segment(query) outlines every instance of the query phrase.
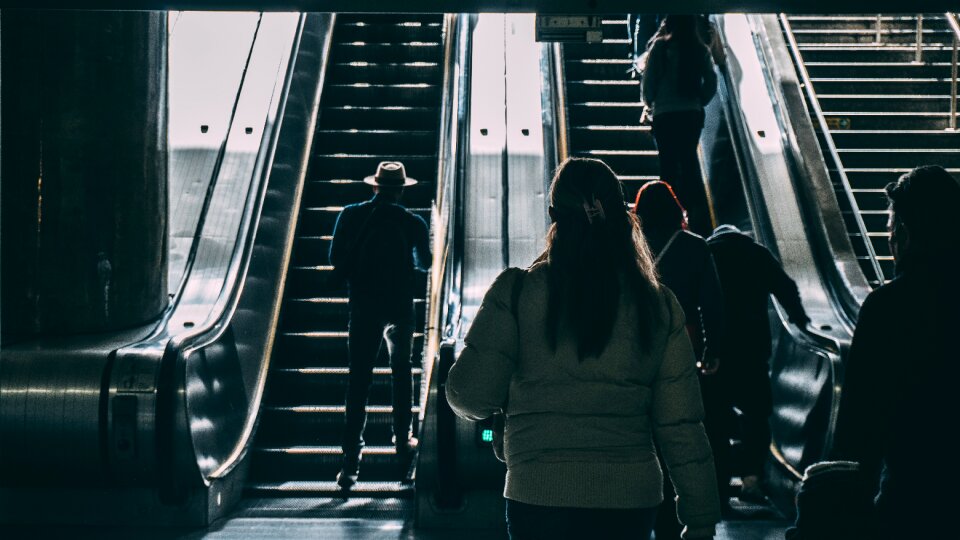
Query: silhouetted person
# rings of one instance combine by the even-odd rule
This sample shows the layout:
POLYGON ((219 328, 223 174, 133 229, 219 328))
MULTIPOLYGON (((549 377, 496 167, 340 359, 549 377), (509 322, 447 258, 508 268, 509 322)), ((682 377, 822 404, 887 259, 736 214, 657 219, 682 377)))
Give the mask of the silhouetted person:
POLYGON ((916 168, 885 188, 892 205, 889 223, 891 249, 896 263, 896 278, 870 293, 861 308, 850 352, 845 366, 833 452, 835 457, 859 462, 870 481, 870 491, 876 494, 877 521, 887 538, 943 538, 956 535, 952 518, 960 500, 960 476, 955 462, 954 439, 960 407, 960 355, 957 351, 957 333, 960 328, 960 286, 958 280, 960 257, 960 184, 939 165, 916 168))
MULTIPOLYGON (((724 418, 730 420, 731 406, 741 410, 743 486, 741 498, 757 501, 763 499, 760 482, 771 439, 769 417, 772 412, 772 400, 768 361, 772 351, 768 309, 769 295, 774 295, 789 315, 791 322, 803 330, 810 321, 803 308, 796 283, 788 276, 772 253, 732 225, 722 225, 707 241, 715 262, 723 292, 726 329, 724 352, 719 380, 725 404, 724 418)), ((726 439, 730 439, 728 420, 726 439)))
POLYGON ((374 175, 363 180, 372 186, 375 195, 371 200, 345 207, 337 219, 330 251, 330 263, 348 280, 350 317, 348 343, 350 369, 343 440, 343 466, 337 477, 338 484, 346 490, 356 482, 363 441, 362 435, 366 419, 366 406, 374 366, 383 340, 389 354, 393 384, 393 417, 394 443, 401 464, 407 463, 417 443, 411 432, 412 379, 411 374, 411 352, 415 322, 414 305, 416 274, 415 258, 421 268, 429 267, 431 259, 428 230, 425 221, 399 204, 403 188, 415 184, 415 180, 406 176, 403 164, 398 162, 382 162, 374 175))
POLYGON ((599 160, 573 158, 562 163, 551 184, 549 213, 552 219, 545 254, 529 270, 509 269, 501 274, 488 291, 465 340, 465 347, 449 373, 446 386, 449 403, 456 413, 474 421, 505 411, 506 496, 508 531, 512 539, 647 538, 661 497, 662 475, 654 447, 655 438, 679 494, 679 515, 688 528, 684 538, 712 538, 719 513, 712 458, 701 421, 703 415, 692 348, 685 328, 683 311, 675 297, 658 283, 652 258, 632 216, 626 209, 620 184, 613 171, 599 160), (514 311, 513 294, 521 286, 514 311))
POLYGON ((685 206, 690 210, 691 227, 693 231, 703 235, 709 234, 712 229, 701 173, 697 149, 704 122, 704 107, 716 92, 717 82, 710 51, 702 38, 697 17, 690 15, 668 15, 649 44, 641 85, 643 98, 652 116, 652 127, 659 155, 661 179, 670 183, 685 206))
MULTIPOLYGON (((725 325, 721 287, 709 248, 703 238, 686 230, 686 216, 682 205, 669 184, 660 181, 646 183, 637 194, 635 208, 644 234, 647 238, 663 283, 675 294, 685 313, 687 330, 692 340, 697 359, 701 366, 700 388, 706 412, 705 426, 714 454, 718 479, 730 477, 725 472, 728 466, 726 456, 721 450, 729 444, 723 439, 727 431, 717 413, 723 410, 715 380, 725 325)), ((656 534, 658 540, 678 538, 680 531, 669 483, 664 484, 666 495, 657 517, 656 534)), ((725 492, 725 486, 720 485, 721 494, 725 492)))

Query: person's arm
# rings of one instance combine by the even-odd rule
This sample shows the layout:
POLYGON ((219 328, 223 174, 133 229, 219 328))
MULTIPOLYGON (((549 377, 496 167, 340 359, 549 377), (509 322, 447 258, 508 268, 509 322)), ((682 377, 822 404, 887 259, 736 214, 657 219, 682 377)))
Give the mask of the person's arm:
POLYGON ((702 268, 698 299, 704 336, 704 361, 708 372, 715 371, 713 362, 724 355, 723 346, 725 339, 725 321, 722 290, 715 264, 709 249, 704 244, 704 254, 701 264, 702 268))
POLYGON ((351 221, 350 210, 346 208, 338 215, 335 223, 333 235, 329 251, 329 258, 330 264, 336 268, 341 267, 340 270, 345 270, 340 266, 347 262, 350 246, 353 240, 349 236, 355 232, 351 230, 349 223, 351 221))
POLYGON ((502 411, 507 401, 510 383, 516 365, 519 342, 517 326, 510 308, 512 286, 519 273, 516 269, 509 269, 500 274, 486 294, 465 339, 465 346, 449 372, 446 384, 446 397, 453 411, 461 417, 471 420, 482 420, 502 411))
POLYGON ((429 232, 426 222, 421 217, 414 214, 414 247, 416 255, 417 266, 422 269, 427 270, 432 264, 432 259, 429 232))
POLYGON ((703 58, 701 62, 702 70, 702 82, 700 96, 701 105, 707 105, 717 91, 717 76, 714 70, 713 62, 709 50, 704 46, 703 54, 703 58))
POLYGON ((662 75, 663 67, 662 57, 664 53, 662 41, 654 41, 652 45, 648 48, 646 55, 646 64, 643 68, 643 73, 641 85, 642 98, 646 105, 652 107, 656 99, 658 89, 662 75))
POLYGON ((886 389, 882 385, 883 370, 889 369, 889 364, 882 361, 885 356, 884 345, 885 328, 882 310, 877 309, 875 295, 870 295, 861 308, 850 350, 845 363, 838 414, 831 455, 833 459, 859 462, 865 478, 869 479, 873 490, 877 490, 881 470, 884 426, 887 420, 882 412, 886 389))
POLYGON ((683 310, 671 293, 667 293, 671 312, 670 331, 659 371, 653 385, 651 415, 653 423, 653 432, 677 495, 677 510, 679 519, 687 528, 684 532, 684 538, 709 538, 714 532, 715 525, 720 519, 720 507, 714 463, 710 446, 702 423, 704 416, 692 345, 686 331, 683 310))
POLYGON ((793 324, 802 329, 806 328, 810 320, 803 307, 798 288, 796 284, 784 270, 780 264, 769 251, 761 247, 765 261, 764 265, 767 269, 770 291, 784 308, 793 324))

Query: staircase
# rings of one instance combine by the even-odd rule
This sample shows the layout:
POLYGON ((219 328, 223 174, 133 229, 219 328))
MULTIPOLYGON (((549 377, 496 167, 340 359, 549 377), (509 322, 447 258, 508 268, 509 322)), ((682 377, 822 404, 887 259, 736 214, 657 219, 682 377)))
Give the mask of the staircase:
MULTIPOLYGON (((954 36, 943 15, 923 15, 921 55, 917 62, 917 16, 882 16, 878 24, 876 15, 828 16, 782 16, 788 44, 792 37, 828 126, 828 133, 818 132, 821 144, 854 248, 867 279, 875 287, 894 277, 893 259, 888 245, 886 184, 918 165, 939 164, 954 174, 960 173, 960 132, 948 130, 950 103, 951 52, 954 36), (861 217, 880 268, 878 276, 856 218, 857 213, 861 217), (856 204, 850 204, 840 173, 847 177, 856 204), (839 163, 833 163, 826 138, 831 138, 839 156, 839 163)), ((814 126, 819 129, 813 102, 807 101, 814 126)))
POLYGON ((650 126, 639 125, 641 115, 639 79, 633 79, 629 76, 631 44, 627 36, 627 20, 611 18, 603 21, 603 41, 599 43, 567 43, 562 48, 567 115, 569 156, 600 158, 611 167, 623 184, 627 200, 632 202, 639 188, 648 181, 657 179, 659 171, 658 155, 650 126))
MULTIPOLYGON (((247 487, 248 493, 271 496, 329 494, 339 491, 334 481, 343 457, 340 448, 348 374, 347 337, 348 311, 346 291, 329 282, 328 254, 334 223, 343 206, 372 198, 371 189, 361 179, 374 173, 380 160, 403 161, 408 175, 420 182, 404 191, 403 204, 429 222, 435 186, 443 75, 444 38, 443 15, 342 15, 337 15, 307 180, 304 189, 297 232, 259 425, 253 449, 252 469, 247 487)), ((368 415, 359 481, 347 495, 369 496, 409 496, 412 492, 391 443, 392 432, 390 370, 385 351, 381 349, 367 408, 368 415)), ((414 403, 419 403, 423 344, 424 300, 422 295, 416 302, 418 326, 413 349, 414 403)), ((420 407, 413 406, 415 432, 420 407)))

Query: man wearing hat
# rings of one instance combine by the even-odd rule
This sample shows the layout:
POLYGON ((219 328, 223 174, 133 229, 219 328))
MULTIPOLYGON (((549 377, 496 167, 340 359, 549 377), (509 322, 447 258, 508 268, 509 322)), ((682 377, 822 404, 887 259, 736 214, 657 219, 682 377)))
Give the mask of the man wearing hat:
POLYGON ((356 483, 363 440, 362 434, 366 419, 365 410, 375 362, 383 339, 389 353, 393 384, 393 413, 394 443, 402 465, 407 464, 418 441, 411 436, 411 407, 412 397, 411 354, 414 326, 415 267, 428 268, 431 260, 428 229, 424 220, 399 204, 404 187, 415 185, 417 180, 407 177, 402 162, 380 162, 375 175, 364 178, 364 182, 373 186, 374 197, 366 202, 346 206, 337 218, 329 256, 335 272, 346 278, 349 286, 349 303, 350 315, 348 345, 350 369, 343 440, 343 465, 336 482, 346 490, 356 483))

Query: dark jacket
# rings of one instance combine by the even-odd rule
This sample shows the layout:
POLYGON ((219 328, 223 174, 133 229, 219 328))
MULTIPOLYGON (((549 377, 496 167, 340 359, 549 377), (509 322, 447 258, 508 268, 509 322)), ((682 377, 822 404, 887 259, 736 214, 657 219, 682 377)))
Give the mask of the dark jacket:
POLYGON ((417 267, 424 269, 431 265, 431 256, 428 228, 424 220, 400 205, 386 200, 378 195, 368 201, 344 207, 335 224, 329 255, 330 263, 349 280, 351 303, 367 299, 378 302, 410 303, 414 297, 414 274, 417 267), (387 279, 368 279, 364 272, 347 268, 355 264, 353 258, 359 255, 354 251, 367 235, 382 234, 387 227, 398 228, 412 251, 401 259, 386 261, 378 275, 390 275, 387 279), (371 214, 379 207, 378 214, 371 218, 371 214))
POLYGON ((881 521, 897 538, 924 538, 948 525, 959 501, 957 489, 960 482, 953 439, 956 434, 960 397, 957 387, 960 376, 960 356, 957 352, 956 333, 960 325, 960 289, 956 281, 955 268, 917 267, 906 270, 894 280, 872 292, 862 306, 849 355, 845 363, 840 405, 833 450, 835 458, 860 462, 872 483, 875 492, 879 481, 878 514, 881 521))
POLYGON ((676 296, 685 313, 688 325, 692 325, 702 332, 705 354, 719 355, 725 330, 722 293, 714 264, 708 247, 702 237, 687 231, 681 231, 666 251, 664 250, 672 233, 664 236, 655 232, 647 235, 653 255, 658 258, 657 267, 662 281, 676 296))
POLYGON ((803 327, 809 320, 803 308, 796 283, 788 276, 770 251, 735 229, 731 228, 711 236, 707 241, 715 262, 725 302, 724 308, 727 324, 727 350, 729 361, 736 363, 745 360, 762 361, 764 368, 771 352, 771 339, 768 312, 768 298, 772 293, 784 308, 794 324, 803 327))

